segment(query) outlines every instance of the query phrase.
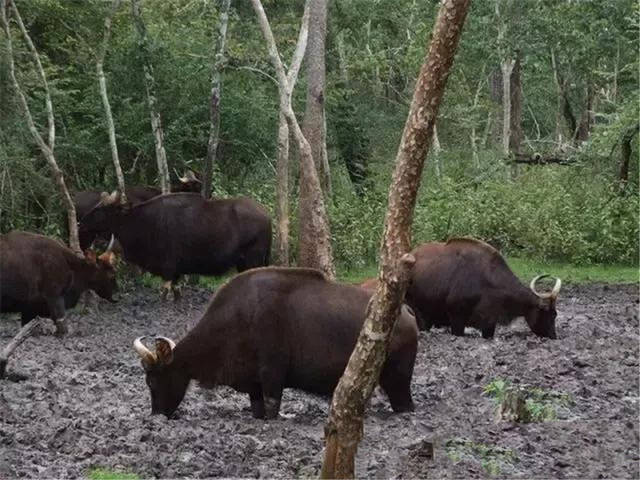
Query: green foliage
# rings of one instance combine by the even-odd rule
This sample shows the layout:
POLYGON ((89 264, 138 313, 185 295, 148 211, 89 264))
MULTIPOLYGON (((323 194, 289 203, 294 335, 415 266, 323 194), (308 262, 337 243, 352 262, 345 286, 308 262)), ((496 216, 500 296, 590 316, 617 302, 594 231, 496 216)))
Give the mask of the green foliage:
POLYGON ((476 442, 466 439, 455 438, 447 441, 445 447, 447 455, 452 462, 456 463, 464 459, 471 460, 479 462, 484 470, 491 476, 502 474, 503 469, 512 467, 519 460, 515 452, 511 449, 476 442))
POLYGON ((517 412, 517 420, 525 423, 534 422, 542 422, 556 420, 558 415, 558 409, 565 409, 573 405, 573 401, 570 395, 566 393, 545 390, 537 387, 513 385, 510 381, 497 378, 483 387, 483 394, 494 399, 495 403, 502 409, 506 408, 504 404, 509 404, 508 407, 513 409, 512 402, 512 396, 516 396, 524 399, 523 411, 517 412))
POLYGON ((109 470, 104 468, 97 467, 90 470, 87 476, 88 480, 138 480, 139 476, 133 473, 126 473, 109 470))

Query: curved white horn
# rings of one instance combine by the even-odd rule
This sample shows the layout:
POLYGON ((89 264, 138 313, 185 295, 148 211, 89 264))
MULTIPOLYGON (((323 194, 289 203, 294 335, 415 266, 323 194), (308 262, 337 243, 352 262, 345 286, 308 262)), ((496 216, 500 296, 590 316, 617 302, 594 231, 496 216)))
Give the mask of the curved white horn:
POLYGON ((550 294, 550 297, 554 299, 557 298, 559 292, 561 288, 562 283, 560 278, 556 278, 556 281, 554 286, 550 294))
POLYGON ((187 170, 185 176, 185 177, 191 181, 197 181, 197 179, 194 172, 191 170, 187 170))
POLYGON ((156 342, 160 341, 161 342, 165 342, 170 346, 171 350, 174 350, 176 345, 174 341, 167 337, 161 336, 156 336, 155 338, 156 342))
POLYGON ((135 339, 133 344, 135 351, 139 354, 143 361, 151 365, 155 364, 157 360, 155 353, 151 352, 147 347, 143 345, 142 340, 147 337, 143 336, 135 339))
POLYGON ((530 288, 533 292, 534 293, 540 297, 545 298, 541 296, 544 295, 535 290, 535 285, 540 279, 545 278, 549 276, 548 274, 542 274, 544 275, 539 275, 533 278, 530 284, 530 288))
POLYGON ((105 253, 110 252, 112 251, 115 241, 114 235, 112 233, 110 241, 106 250, 105 253))

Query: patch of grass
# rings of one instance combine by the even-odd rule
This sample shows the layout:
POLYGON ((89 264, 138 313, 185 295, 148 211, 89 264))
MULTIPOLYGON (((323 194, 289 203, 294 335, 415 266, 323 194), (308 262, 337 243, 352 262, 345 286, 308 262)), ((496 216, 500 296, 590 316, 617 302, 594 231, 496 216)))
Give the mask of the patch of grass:
POLYGON ((130 473, 118 472, 103 468, 97 467, 90 470, 87 475, 88 480, 139 480, 138 474, 130 473))
POLYGON ((483 391, 485 395, 493 398, 498 407, 499 417, 506 417, 512 420, 525 423, 551 421, 557 419, 557 408, 567 408, 573 404, 573 400, 569 394, 541 389, 537 387, 523 386, 517 386, 506 380, 500 379, 495 379, 484 387, 483 391))
MULTIPOLYGON (((617 265, 575 265, 558 262, 549 262, 520 258, 508 257, 507 262, 516 275, 521 279, 524 284, 528 285, 532 278, 540 274, 546 273, 561 278, 564 284, 581 284, 598 282, 603 283, 616 284, 627 283, 636 284, 640 283, 640 274, 637 266, 617 265)), ((349 269, 338 266, 338 280, 347 283, 356 283, 368 278, 377 276, 377 265, 371 265, 349 269)))
POLYGON ((451 439, 446 442, 445 450, 447 455, 452 462, 456 463, 464 459, 470 459, 479 462, 484 470, 490 475, 499 475, 505 467, 511 467, 514 463, 518 462, 518 458, 515 452, 511 449, 479 443, 466 439, 451 439))

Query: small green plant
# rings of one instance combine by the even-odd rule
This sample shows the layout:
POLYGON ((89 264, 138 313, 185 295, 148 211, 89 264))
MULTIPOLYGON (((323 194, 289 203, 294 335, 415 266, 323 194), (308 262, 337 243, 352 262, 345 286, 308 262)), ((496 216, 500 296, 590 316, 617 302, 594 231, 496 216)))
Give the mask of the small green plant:
POLYGON ((513 385, 509 380, 495 379, 484 387, 483 394, 493 398, 498 408, 498 418, 525 423, 551 421, 557 419, 557 408, 569 408, 573 402, 569 394, 545 390, 538 387, 522 386, 513 385))
POLYGON ((503 469, 512 467, 514 463, 518 462, 518 458, 515 452, 511 449, 474 442, 467 439, 452 439, 446 442, 446 453, 448 457, 452 462, 456 463, 464 459, 468 459, 479 462, 483 469, 490 475, 497 475, 501 473, 503 469))
POLYGON ((126 473, 114 471, 99 467, 97 467, 90 470, 87 476, 89 480, 139 480, 138 474, 130 473, 126 473))

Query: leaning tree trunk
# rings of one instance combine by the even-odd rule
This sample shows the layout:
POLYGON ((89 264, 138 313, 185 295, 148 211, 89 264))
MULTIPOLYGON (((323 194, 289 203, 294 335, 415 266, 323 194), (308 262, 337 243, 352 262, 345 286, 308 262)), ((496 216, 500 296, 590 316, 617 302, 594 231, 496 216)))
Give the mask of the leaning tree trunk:
POLYGON ((201 193, 206 200, 211 196, 211 186, 213 171, 213 166, 215 162, 219 140, 221 87, 222 86, 221 75, 225 60, 224 55, 230 0, 222 0, 222 6, 220 12, 220 17, 218 27, 218 34, 215 38, 215 46, 214 44, 215 57, 212 69, 210 107, 210 129, 207 147, 207 154, 205 162, 201 193))
POLYGON ((110 11, 105 19, 104 26, 103 42, 96 58, 96 66, 99 88, 106 116, 110 147, 120 195, 120 201, 123 205, 127 202, 125 188, 124 176, 120 165, 113 118, 107 91, 106 81, 103 66, 111 33, 112 20, 116 12, 120 5, 121 0, 113 0, 110 11))
POLYGON ((305 247, 299 251, 298 265, 316 268, 322 271, 330 278, 335 278, 335 272, 331 247, 329 225, 322 191, 309 144, 303 134, 291 105, 289 83, 284 70, 269 23, 260 0, 252 0, 253 7, 257 15, 260 26, 268 46, 270 59, 276 70, 280 97, 280 109, 285 115, 290 130, 293 134, 298 144, 300 155, 300 184, 306 183, 311 193, 308 198, 309 202, 299 205, 299 216, 301 220, 299 236, 305 235, 308 240, 300 244, 305 247))
MULTIPOLYGON (((320 176, 321 186, 327 198, 331 196, 331 179, 326 146, 325 95, 326 76, 325 71, 325 46, 327 23, 327 0, 311 0, 308 46, 306 51, 307 73, 307 86, 306 109, 303 121, 302 130, 311 147, 313 157, 320 176)), ((308 201, 305 197, 311 193, 301 181, 299 194, 301 203, 308 201)))
POLYGON ((156 156, 160 186, 163 194, 169 193, 170 189, 169 172, 164 144, 164 137, 160 113, 157 104, 156 87, 146 29, 144 22, 141 15, 140 0, 131 0, 133 18, 138 34, 138 45, 143 63, 144 77, 152 129, 154 137, 156 156))
MULTIPOLYGON (((276 264, 284 266, 289 265, 289 158, 289 130, 286 113, 280 108, 279 117, 277 159, 276 218, 275 250, 276 264)), ((296 46, 287 75, 287 91, 288 101, 290 104, 293 91, 307 46, 308 32, 310 13, 310 0, 305 2, 303 16, 296 46)))
POLYGON ((406 289, 411 266, 415 259, 408 253, 411 247, 410 228, 425 157, 428 152, 439 107, 469 5, 470 0, 445 0, 440 9, 433 33, 428 55, 422 66, 396 159, 396 165, 390 190, 382 245, 378 287, 367 308, 367 316, 353 353, 334 393, 329 417, 325 430, 325 454, 321 478, 353 478, 355 474, 354 459, 362 433, 365 406, 378 380, 390 339, 390 335, 406 289))
POLYGON ((18 9, 13 0, 0 0, 0 19, 6 38, 6 45, 9 68, 9 73, 13 86, 17 93, 31 133, 48 163, 55 181, 62 195, 63 203, 66 208, 69 232, 69 247, 80 257, 84 257, 79 244, 76 209, 65 183, 63 174, 57 164, 54 153, 55 141, 55 123, 51 98, 45 73, 41 63, 40 58, 22 20, 18 9), (11 37, 6 10, 7 5, 11 7, 25 41, 30 51, 45 92, 45 105, 47 114, 48 132, 47 142, 43 139, 34 123, 26 98, 19 84, 16 76, 11 37))

